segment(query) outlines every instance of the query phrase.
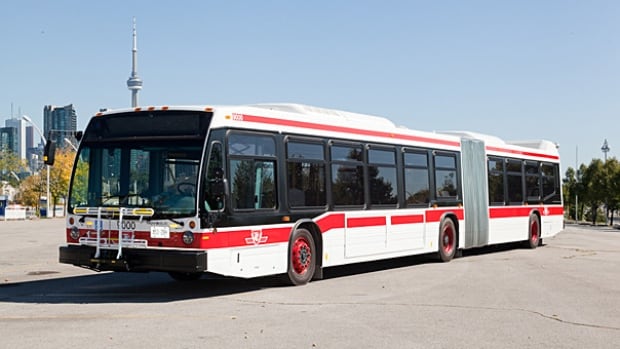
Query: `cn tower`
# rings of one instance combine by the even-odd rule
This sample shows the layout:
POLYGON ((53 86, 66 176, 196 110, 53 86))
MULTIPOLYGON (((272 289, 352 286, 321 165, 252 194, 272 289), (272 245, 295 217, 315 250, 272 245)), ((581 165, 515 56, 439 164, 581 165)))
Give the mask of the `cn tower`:
POLYGON ((131 107, 138 107, 138 92, 142 89, 143 81, 138 77, 137 72, 137 44, 136 23, 135 16, 133 19, 133 37, 132 60, 132 69, 130 77, 127 81, 127 86, 131 93, 131 107))

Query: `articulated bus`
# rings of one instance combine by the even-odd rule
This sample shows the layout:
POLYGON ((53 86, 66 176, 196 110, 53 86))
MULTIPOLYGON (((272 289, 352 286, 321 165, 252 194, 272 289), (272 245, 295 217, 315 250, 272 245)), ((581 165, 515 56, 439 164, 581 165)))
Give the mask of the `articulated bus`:
POLYGON ((532 249, 564 228, 559 156, 556 145, 548 141, 505 142, 495 137, 468 132, 424 132, 398 127, 386 118, 295 104, 263 104, 236 106, 151 107, 102 112, 93 117, 82 134, 72 174, 67 207, 66 245, 60 247, 59 262, 101 271, 162 271, 179 280, 197 279, 205 272, 244 278, 281 274, 287 282, 297 286, 321 278, 326 267, 435 252, 446 263, 464 249, 518 241, 532 249))

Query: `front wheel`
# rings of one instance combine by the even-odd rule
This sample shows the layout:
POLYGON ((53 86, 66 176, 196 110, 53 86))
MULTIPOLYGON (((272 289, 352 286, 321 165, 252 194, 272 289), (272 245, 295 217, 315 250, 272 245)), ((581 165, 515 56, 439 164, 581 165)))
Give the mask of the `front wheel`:
POLYGON ((288 258, 288 266, 287 277, 289 282, 293 285, 302 285, 308 283, 312 278, 314 274, 316 266, 316 252, 314 239, 311 233, 306 229, 301 228, 294 231, 289 247, 288 258))
POLYGON ((442 221, 440 225, 438 246, 439 250, 438 253, 439 257, 442 262, 448 262, 453 259, 456 253, 457 247, 457 234, 453 220, 449 218, 447 218, 442 221))

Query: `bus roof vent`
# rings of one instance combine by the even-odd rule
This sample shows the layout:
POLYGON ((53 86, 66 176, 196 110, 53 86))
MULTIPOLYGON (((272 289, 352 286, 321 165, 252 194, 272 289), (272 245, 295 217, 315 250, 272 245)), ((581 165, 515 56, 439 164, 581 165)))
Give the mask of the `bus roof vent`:
POLYGON ((552 152, 556 152, 559 147, 559 145, 550 141, 546 140, 522 140, 518 141, 506 141, 507 144, 513 145, 530 148, 547 151, 552 152))
POLYGON ((444 134, 451 135, 466 139, 472 139, 481 140, 487 143, 500 144, 505 143, 503 140, 495 136, 488 135, 469 131, 437 131, 436 133, 440 134, 444 134))

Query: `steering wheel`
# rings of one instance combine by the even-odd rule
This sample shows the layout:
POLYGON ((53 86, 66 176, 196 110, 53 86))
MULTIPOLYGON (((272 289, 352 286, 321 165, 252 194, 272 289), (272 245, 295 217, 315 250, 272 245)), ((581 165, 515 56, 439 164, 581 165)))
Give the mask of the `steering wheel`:
POLYGON ((186 195, 190 196, 194 194, 196 191, 196 185, 193 183, 186 182, 182 182, 177 185, 177 189, 182 195, 186 195))

